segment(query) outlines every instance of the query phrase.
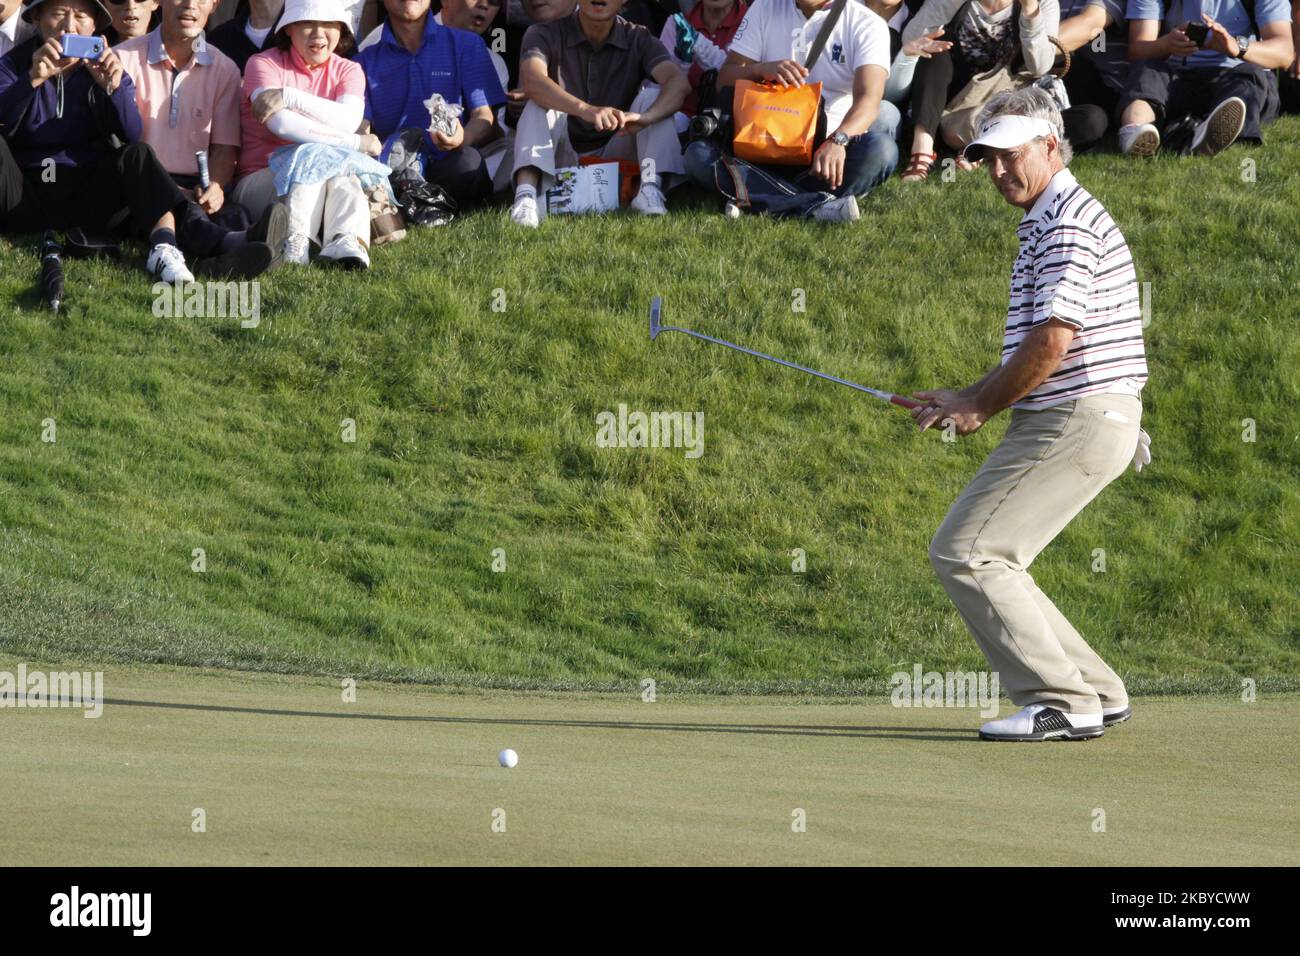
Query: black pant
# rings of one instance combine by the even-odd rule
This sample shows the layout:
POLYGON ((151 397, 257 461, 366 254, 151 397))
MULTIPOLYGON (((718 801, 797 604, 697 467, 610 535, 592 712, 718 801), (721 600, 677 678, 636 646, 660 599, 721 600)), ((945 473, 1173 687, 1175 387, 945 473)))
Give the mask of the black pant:
POLYGON ((1221 103, 1231 97, 1239 97, 1246 103, 1246 119, 1239 139, 1259 141, 1262 136, 1262 126, 1278 116, 1278 93, 1276 76, 1272 72, 1248 63, 1241 63, 1233 69, 1181 70, 1164 61, 1144 60, 1131 64, 1119 105, 1120 112, 1137 99, 1146 101, 1157 114, 1157 124, 1166 129, 1173 123, 1186 117, 1202 120, 1221 103))
POLYGON ((1281 113, 1293 114, 1300 113, 1300 80, 1293 79, 1286 71, 1282 71, 1279 81, 1280 103, 1280 109, 1281 113))
POLYGON ((1120 91, 1109 84, 1091 58, 1076 51, 1069 71, 1063 79, 1072 106, 1062 113, 1066 135, 1076 152, 1085 152, 1101 141, 1109 125, 1108 117, 1117 117, 1116 111, 1120 91))
POLYGON ((439 185, 453 198, 463 211, 491 200, 492 192, 492 181, 487 171, 486 162, 475 147, 463 146, 435 160, 426 161, 424 168, 424 177, 428 183, 439 185))
POLYGON ((955 46, 949 51, 921 59, 916 68, 911 89, 911 118, 914 125, 923 127, 938 139, 939 124, 946 106, 969 81, 974 74, 960 54, 960 48, 955 46))
POLYGON ((19 167, 7 143, 0 137, 0 230, 11 232, 31 232, 78 227, 104 233, 124 209, 129 212, 134 230, 147 231, 167 212, 181 212, 186 200, 146 144, 131 144, 114 151, 106 151, 97 162, 76 167, 19 167))

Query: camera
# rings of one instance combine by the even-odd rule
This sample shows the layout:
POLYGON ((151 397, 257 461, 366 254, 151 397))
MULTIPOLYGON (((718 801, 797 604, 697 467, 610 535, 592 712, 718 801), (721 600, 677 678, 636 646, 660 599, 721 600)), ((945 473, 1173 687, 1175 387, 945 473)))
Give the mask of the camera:
POLYGON ((687 132, 688 142, 694 142, 703 140, 724 143, 729 143, 732 135, 732 118, 729 113, 718 107, 710 107, 699 111, 691 120, 687 132))
POLYGON ((91 60, 98 60, 105 49, 104 38, 96 36, 83 36, 75 34, 63 34, 60 40, 63 58, 81 58, 91 60))

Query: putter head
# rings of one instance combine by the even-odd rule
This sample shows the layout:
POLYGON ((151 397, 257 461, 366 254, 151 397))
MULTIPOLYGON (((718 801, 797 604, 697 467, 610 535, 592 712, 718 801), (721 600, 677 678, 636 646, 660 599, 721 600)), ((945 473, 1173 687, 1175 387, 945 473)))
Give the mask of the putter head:
POLYGON ((657 296, 652 299, 649 314, 649 327, 650 337, 652 341, 656 338, 661 329, 661 321, 660 321, 662 302, 662 298, 657 296))

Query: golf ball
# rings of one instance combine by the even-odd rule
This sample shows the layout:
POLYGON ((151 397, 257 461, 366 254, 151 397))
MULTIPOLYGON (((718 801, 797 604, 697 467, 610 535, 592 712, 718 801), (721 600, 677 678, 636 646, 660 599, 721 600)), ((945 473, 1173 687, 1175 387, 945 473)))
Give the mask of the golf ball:
POLYGON ((518 755, 513 749, 504 749, 499 753, 498 758, 500 765, 506 768, 514 768, 518 762, 518 755))
POLYGON ((725 216, 730 219, 735 219, 740 217, 741 211, 739 207, 734 203, 728 202, 725 207, 724 212, 725 216))

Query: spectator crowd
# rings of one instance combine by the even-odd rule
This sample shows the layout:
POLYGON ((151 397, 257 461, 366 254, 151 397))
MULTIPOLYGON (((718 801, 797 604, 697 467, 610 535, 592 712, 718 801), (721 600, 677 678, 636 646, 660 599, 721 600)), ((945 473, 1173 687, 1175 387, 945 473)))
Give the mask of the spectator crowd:
POLYGON ((407 224, 442 224, 462 212, 499 201, 519 228, 538 228, 560 170, 596 161, 618 162, 630 184, 628 205, 639 215, 664 215, 671 190, 688 181, 715 195, 728 216, 758 213, 844 222, 860 218, 859 201, 896 173, 905 184, 927 180, 944 152, 960 170, 981 165, 964 156, 981 106, 1002 91, 1040 86, 1061 108, 1063 153, 1109 148, 1136 159, 1163 152, 1195 157, 1262 140, 1263 128, 1283 111, 1300 111, 1299 0, 443 0, 438 10, 422 0, 0 0, 0 234, 69 230, 146 240, 148 273, 165 282, 251 277, 280 264, 367 268, 373 246, 400 238, 407 224), (741 159, 732 148, 732 90, 746 79, 785 88, 820 83, 820 116, 809 162, 792 165, 741 159))

